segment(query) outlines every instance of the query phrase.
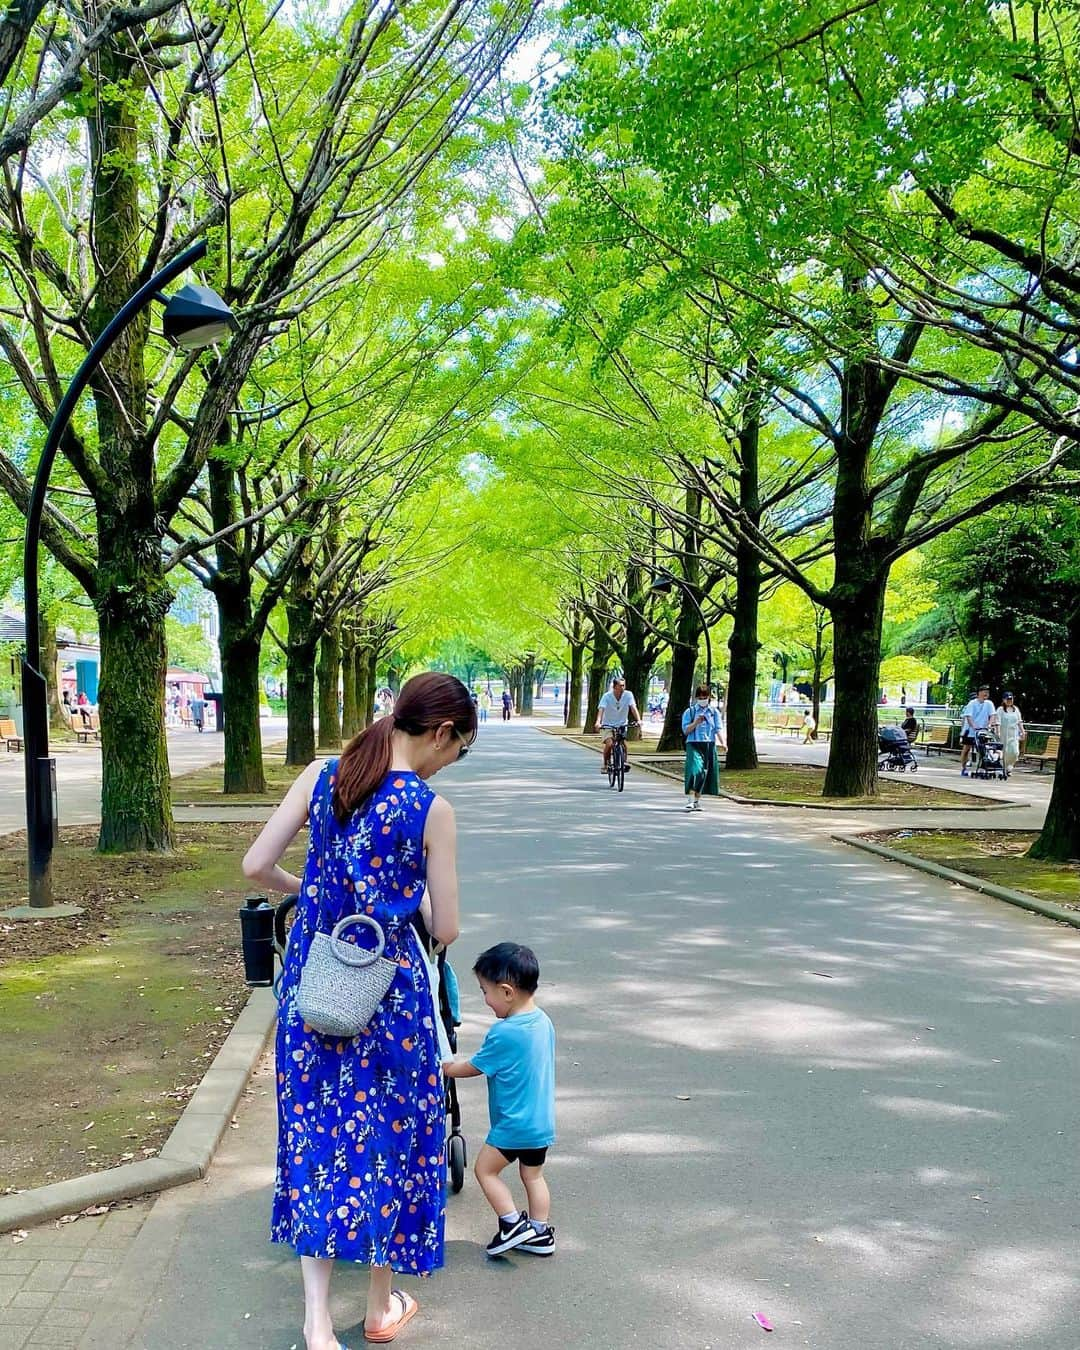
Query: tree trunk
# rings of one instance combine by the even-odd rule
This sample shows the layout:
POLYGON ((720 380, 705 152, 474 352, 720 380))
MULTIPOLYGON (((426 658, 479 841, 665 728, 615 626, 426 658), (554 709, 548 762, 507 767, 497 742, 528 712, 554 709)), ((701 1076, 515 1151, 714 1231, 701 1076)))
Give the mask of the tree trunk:
MULTIPOLYGON (((372 647, 367 653, 366 674, 366 699, 367 721, 369 725, 375 722, 378 666, 378 652, 372 647)), ((396 687, 388 684, 395 696, 400 688, 400 679, 396 687)), ((388 683, 390 676, 388 671, 388 683)))
MULTIPOLYGON (((165 617, 173 598, 161 570, 163 537, 155 491, 154 448, 146 445, 147 399, 145 352, 150 320, 146 311, 130 323, 110 347, 92 383, 102 483, 95 493, 98 532, 97 607, 101 654, 102 815, 98 847, 105 852, 170 850, 174 842, 164 710, 166 660, 165 617)), ((135 44, 116 42, 103 48, 97 58, 100 79, 124 94, 94 99, 86 124, 94 171, 92 179, 92 248, 97 280, 86 324, 92 336, 100 335, 134 290, 141 260, 140 175, 137 121, 146 84, 133 76, 135 44)))
POLYGON ((45 677, 50 725, 55 729, 70 727, 70 722, 65 713, 60 694, 58 670, 58 655, 56 625, 46 613, 41 618, 41 668, 45 677))
POLYGON ((289 641, 287 652, 287 689, 286 708, 288 724, 285 763, 292 766, 306 766, 316 758, 315 712, 316 680, 315 666, 316 644, 306 645, 289 641))
POLYGON ((350 636, 343 634, 340 665, 342 696, 342 741, 347 744, 362 728, 359 706, 356 675, 356 644, 350 636))
POLYGON ((102 755, 102 815, 98 844, 100 852, 171 851, 174 841, 164 709, 165 676, 167 667, 164 618, 172 598, 158 571, 157 558, 152 554, 125 586, 119 582, 118 569, 102 567, 114 580, 98 607, 101 668, 99 696, 102 755))
POLYGON ((519 711, 522 716, 532 716, 533 710, 535 679, 535 657, 531 654, 527 654, 520 679, 520 698, 519 711))
MULTIPOLYGON (((631 563, 627 568, 626 593, 631 602, 625 609, 625 646, 623 652, 623 673, 628 689, 634 697, 639 710, 646 706, 649 680, 655 655, 650 643, 650 634, 640 609, 645 597, 642 569, 637 563, 631 563)), ((641 727, 630 725, 627 732, 627 739, 638 739, 641 735, 641 727)))
POLYGON ((260 794, 266 791, 261 742, 259 674, 260 642, 251 632, 246 616, 233 615, 223 592, 217 594, 219 616, 224 708, 224 794, 260 794))
POLYGON ((591 646, 592 652, 589 670, 586 709, 584 729, 591 732, 595 724, 601 698, 607 685, 607 673, 611 655, 611 646, 605 630, 594 624, 591 646))
MULTIPOLYGON (((728 769, 755 769, 758 765, 754 724, 754 711, 757 690, 758 624, 761 584, 761 565, 757 553, 742 541, 735 547, 736 589, 732 631, 729 638, 729 678, 724 710, 727 748, 725 763, 728 769)), ((759 479, 760 403, 756 397, 749 406, 739 432, 739 504, 752 526, 759 526, 761 518, 759 479)), ((748 375, 756 376, 756 362, 748 362, 748 375)))
POLYGON ((339 708, 339 692, 340 642, 336 624, 331 624, 323 634, 319 644, 318 667, 318 746, 336 754, 341 748, 342 730, 339 708))
POLYGON ((813 740, 817 741, 820 728, 820 716, 822 680, 824 664, 824 630, 827 625, 823 620, 825 616, 819 610, 815 627, 815 643, 813 657, 812 686, 812 715, 814 722, 813 740))
POLYGON ((877 742, 879 671, 882 623, 887 573, 873 576, 845 603, 833 607, 835 692, 832 735, 824 791, 826 797, 874 796, 878 791, 877 742))
MULTIPOLYGON (((244 551, 244 536, 232 533, 215 544, 215 569, 209 584, 218 612, 222 668, 224 729, 224 765, 223 784, 225 794, 262 794, 266 789, 261 743, 259 661, 264 619, 256 618, 252 587, 253 570, 244 551)), ((235 472, 226 458, 211 457, 208 466, 212 520, 215 532, 226 530, 242 518, 235 472)), ((228 422, 219 434, 219 445, 228 443, 228 422)))
POLYGON ((286 709, 288 722, 285 763, 291 766, 304 766, 314 760, 316 751, 315 724, 315 661, 319 636, 315 615, 315 566, 311 551, 306 549, 294 568, 285 602, 287 629, 286 645, 287 681, 286 709))
MULTIPOLYGON (((1080 731, 1071 700, 1066 698, 1051 797, 1041 833, 1031 847, 1028 856, 1048 861, 1067 861, 1080 860, 1080 731)), ((1080 603, 1069 616, 1067 634, 1067 687, 1074 690, 1080 677, 1080 603)))
POLYGON ((758 619, 761 585, 760 563, 756 554, 747 546, 739 544, 736 550, 736 591, 732 630, 729 640, 729 676, 725 707, 726 738, 727 744, 726 764, 729 769, 755 769, 758 765, 754 724, 758 653, 758 619))
POLYGON ((691 597, 680 588, 680 608, 673 648, 668 688, 668 699, 663 726, 657 748, 659 752, 665 753, 682 749, 684 742, 682 730, 682 714, 691 702, 698 655, 698 642, 701 632, 700 619, 691 597))
POLYGON ((571 728, 579 728, 582 723, 582 689, 584 644, 580 639, 580 621, 576 621, 574 632, 577 639, 571 643, 571 660, 568 685, 568 709, 566 725, 571 728))
MULTIPOLYGON (((635 651, 628 654, 624 670, 627 687, 633 695, 639 712, 647 706, 647 694, 652 666, 652 658, 647 652, 635 651)), ((632 740, 640 739, 644 730, 639 724, 629 723, 627 733, 627 739, 632 740)))
POLYGON ((372 724, 374 713, 374 703, 371 676, 371 649, 366 646, 358 646, 354 653, 354 676, 356 691, 358 725, 361 730, 372 724))

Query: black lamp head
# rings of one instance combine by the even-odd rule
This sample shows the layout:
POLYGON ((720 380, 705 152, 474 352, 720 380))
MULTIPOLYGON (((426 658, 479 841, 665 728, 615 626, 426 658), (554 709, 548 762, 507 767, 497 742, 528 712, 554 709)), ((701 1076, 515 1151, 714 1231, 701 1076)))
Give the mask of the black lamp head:
POLYGON ((657 573, 653 578, 649 588, 651 592, 655 593, 664 594, 670 593, 676 584, 675 578, 667 573, 657 573))
POLYGON ((167 301, 163 321, 164 334, 173 345, 185 350, 196 350, 219 342, 238 326, 230 309, 217 293, 210 288, 188 283, 167 301))

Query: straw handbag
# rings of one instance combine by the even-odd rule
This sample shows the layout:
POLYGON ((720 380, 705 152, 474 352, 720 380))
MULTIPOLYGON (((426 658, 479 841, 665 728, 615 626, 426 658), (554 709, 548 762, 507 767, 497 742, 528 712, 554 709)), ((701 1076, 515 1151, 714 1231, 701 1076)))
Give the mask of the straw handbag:
POLYGON ((398 964, 384 956, 385 936, 377 921, 366 915, 356 914, 341 918, 331 933, 315 932, 303 967, 296 996, 296 1010, 306 1024, 320 1034, 338 1038, 352 1038, 365 1029, 387 993, 398 969, 398 964), (367 924, 375 930, 377 942, 373 952, 341 939, 341 934, 352 924, 367 924))

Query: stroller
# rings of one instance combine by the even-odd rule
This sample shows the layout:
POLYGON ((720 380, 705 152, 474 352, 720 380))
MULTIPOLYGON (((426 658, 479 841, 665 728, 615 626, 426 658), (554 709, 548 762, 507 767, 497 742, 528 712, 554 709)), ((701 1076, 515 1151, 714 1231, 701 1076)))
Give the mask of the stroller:
MULTIPOLYGON (((458 1194, 463 1188, 467 1159, 466 1141, 461 1131, 461 1117, 455 1079, 449 1078, 445 1080, 445 1106, 447 1118, 447 1155, 449 1182, 453 1193, 458 1194)), ((457 1028, 460 1024, 457 980, 444 952, 440 950, 434 958, 439 974, 439 1014, 451 1051, 457 1052, 457 1028)), ((297 896, 288 896, 273 912, 273 948, 283 965, 287 941, 287 921, 297 902, 297 896)), ((418 939, 426 952, 431 953, 434 944, 418 911, 412 920, 418 939)), ((280 980, 280 974, 272 983, 277 996, 280 980)), ((265 979, 249 980, 249 984, 270 983, 265 979)))
POLYGON ((972 777, 987 779, 1009 779, 1009 771, 1004 759, 1002 742, 994 733, 987 729, 982 729, 976 732, 975 747, 975 762, 971 772, 972 777))
POLYGON ((878 771, 896 770, 902 773, 907 771, 916 772, 918 768, 918 762, 911 748, 906 732, 899 726, 885 726, 879 728, 878 738, 879 750, 878 771))

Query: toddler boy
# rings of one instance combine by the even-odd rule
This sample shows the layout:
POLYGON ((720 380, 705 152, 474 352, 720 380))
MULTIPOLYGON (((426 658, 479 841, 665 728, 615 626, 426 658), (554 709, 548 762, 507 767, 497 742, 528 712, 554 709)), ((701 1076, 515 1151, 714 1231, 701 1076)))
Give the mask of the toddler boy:
POLYGON ((456 1078, 487 1076, 490 1130, 474 1166, 476 1178, 499 1220, 499 1229, 485 1249, 492 1258, 513 1250, 546 1257, 555 1252, 555 1229, 549 1224, 550 1194, 543 1172, 548 1147, 554 1142, 554 1070, 555 1036, 552 1022, 533 1000, 539 979, 538 961, 530 948, 506 941, 480 954, 473 968, 487 1004, 497 1019, 471 1061, 447 1061, 443 1067, 445 1075, 456 1078), (529 1208, 519 1213, 501 1172, 516 1160, 529 1208))

